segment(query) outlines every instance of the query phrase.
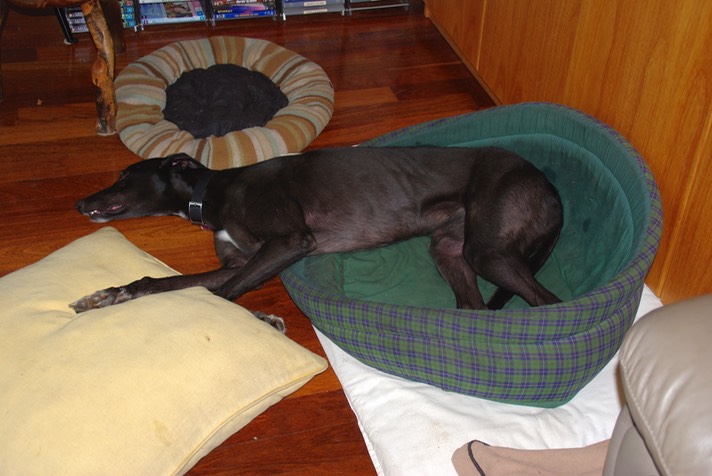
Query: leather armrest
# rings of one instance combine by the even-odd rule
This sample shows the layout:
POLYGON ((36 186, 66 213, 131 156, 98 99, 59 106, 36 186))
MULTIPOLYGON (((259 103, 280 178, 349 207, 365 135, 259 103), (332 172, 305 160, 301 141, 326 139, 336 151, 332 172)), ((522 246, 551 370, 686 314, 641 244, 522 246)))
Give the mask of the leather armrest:
POLYGON ((712 294, 687 301, 662 307, 641 318, 632 328, 622 344, 620 357, 622 382, 631 419, 642 438, 659 471, 663 474, 712 474, 712 294))

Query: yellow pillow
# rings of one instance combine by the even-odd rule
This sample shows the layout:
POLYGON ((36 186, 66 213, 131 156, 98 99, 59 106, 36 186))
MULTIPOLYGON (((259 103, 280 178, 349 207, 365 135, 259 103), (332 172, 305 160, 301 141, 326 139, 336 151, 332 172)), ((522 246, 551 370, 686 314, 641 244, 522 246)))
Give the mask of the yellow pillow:
POLYGON ((186 473, 198 460, 270 406, 297 389, 327 367, 325 361, 234 304, 213 295, 202 287, 144 297, 119 305, 76 315, 67 304, 97 289, 126 283, 145 275, 164 276, 177 273, 133 245, 114 228, 107 227, 74 242, 34 264, 0 279, 0 474, 25 475, 165 475, 186 473))

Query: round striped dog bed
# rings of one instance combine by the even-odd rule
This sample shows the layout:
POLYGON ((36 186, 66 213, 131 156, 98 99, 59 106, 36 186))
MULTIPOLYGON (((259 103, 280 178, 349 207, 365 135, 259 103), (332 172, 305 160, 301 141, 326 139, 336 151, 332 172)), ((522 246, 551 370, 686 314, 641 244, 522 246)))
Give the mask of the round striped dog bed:
MULTIPOLYGON (((318 329, 351 355, 369 365, 389 373, 456 392, 505 402, 550 407, 567 402, 609 362, 616 352, 636 313, 646 276, 657 250, 663 225, 660 197, 652 174, 636 151, 615 131, 585 114, 559 105, 535 103, 506 106, 407 128, 371 141, 368 145, 383 146, 433 145, 475 147, 494 145, 515 151, 540 168, 557 188, 564 204, 564 228, 552 254, 536 277, 542 284, 565 301, 560 304, 530 308, 519 298, 512 299, 502 311, 456 310, 453 293, 437 271, 428 251, 429 237, 418 238, 375 250, 317 256, 301 260, 282 273, 282 280, 293 299, 318 329)), ((485 301, 493 291, 493 285, 479 282, 485 301)))
POLYGON ((122 141, 131 151, 144 158, 163 156, 183 151, 211 168, 219 169, 250 164, 277 156, 302 151, 322 131, 333 114, 334 90, 328 77, 321 67, 292 51, 265 40, 237 37, 219 36, 204 39, 183 41, 170 44, 128 65, 116 78, 117 114, 117 128, 122 141), (288 97, 288 105, 277 112, 264 127, 254 127, 232 132, 220 137, 212 136, 198 140, 164 118, 163 112, 166 102, 166 87, 174 83, 184 72, 199 68, 207 68, 216 64, 234 64, 264 74, 288 97))

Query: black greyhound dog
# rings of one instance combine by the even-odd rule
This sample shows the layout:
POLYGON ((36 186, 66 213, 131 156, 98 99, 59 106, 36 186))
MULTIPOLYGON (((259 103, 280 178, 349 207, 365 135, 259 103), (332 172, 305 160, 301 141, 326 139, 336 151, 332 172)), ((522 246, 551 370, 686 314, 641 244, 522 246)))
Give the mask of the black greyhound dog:
POLYGON ((550 254, 558 239, 563 221, 562 205, 556 189, 537 168, 516 154, 499 148, 377 147, 352 147, 316 150, 294 156, 279 157, 253 165, 214 172, 184 154, 145 160, 129 166, 114 185, 78 202, 77 210, 96 222, 146 216, 179 215, 214 231, 215 250, 223 266, 216 270, 199 274, 159 278, 146 277, 126 285, 100 290, 69 305, 77 312, 107 306, 145 295, 201 285, 230 301, 257 287, 304 256, 373 248, 416 236, 432 235, 430 250, 440 273, 453 289, 458 308, 498 309, 516 293, 532 306, 558 303, 559 299, 536 281, 534 275, 550 254), (498 290, 486 306, 475 282, 477 274, 498 286, 498 290))

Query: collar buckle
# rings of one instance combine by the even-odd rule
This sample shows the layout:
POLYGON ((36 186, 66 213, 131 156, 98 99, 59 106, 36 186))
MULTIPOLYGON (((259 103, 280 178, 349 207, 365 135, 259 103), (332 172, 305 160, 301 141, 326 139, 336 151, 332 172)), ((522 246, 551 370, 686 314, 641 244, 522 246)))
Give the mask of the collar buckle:
POLYGON ((206 225, 203 221, 202 213, 203 203, 191 200, 188 205, 188 212, 189 218, 192 224, 201 225, 206 225))
POLYGON ((200 225, 206 228, 207 226, 203 218, 203 202, 208 183, 216 172, 214 171, 206 171, 198 181, 194 187, 191 199, 188 204, 188 216, 192 224, 200 225))

